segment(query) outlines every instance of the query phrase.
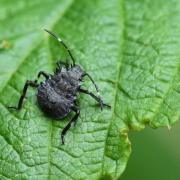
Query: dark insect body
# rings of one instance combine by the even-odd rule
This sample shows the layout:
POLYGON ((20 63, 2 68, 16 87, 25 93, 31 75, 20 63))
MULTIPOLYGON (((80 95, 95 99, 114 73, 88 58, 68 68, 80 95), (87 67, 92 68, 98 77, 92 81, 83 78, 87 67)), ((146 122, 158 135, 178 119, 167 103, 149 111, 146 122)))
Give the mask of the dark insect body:
POLYGON ((111 107, 104 103, 99 95, 98 96, 87 90, 81 88, 81 84, 83 77, 87 76, 91 80, 95 87, 98 93, 98 88, 97 86, 89 74, 82 70, 80 66, 75 64, 74 58, 71 52, 64 42, 53 33, 45 29, 46 33, 47 32, 60 42, 64 46, 68 52, 73 62, 73 65, 59 61, 57 62, 57 66, 56 70, 53 75, 42 71, 38 72, 38 77, 43 76, 45 77, 45 81, 38 84, 37 79, 33 81, 26 81, 24 87, 23 92, 19 100, 17 107, 8 107, 20 110, 28 88, 29 86, 37 88, 38 91, 37 96, 37 101, 40 108, 43 112, 53 118, 58 119, 62 119, 68 115, 72 111, 76 112, 73 118, 72 118, 62 131, 61 136, 62 144, 64 144, 64 137, 66 133, 70 128, 72 124, 76 125, 75 124, 80 114, 80 110, 76 102, 76 98, 79 92, 84 93, 89 95, 96 100, 99 104, 102 110, 104 106, 111 107))

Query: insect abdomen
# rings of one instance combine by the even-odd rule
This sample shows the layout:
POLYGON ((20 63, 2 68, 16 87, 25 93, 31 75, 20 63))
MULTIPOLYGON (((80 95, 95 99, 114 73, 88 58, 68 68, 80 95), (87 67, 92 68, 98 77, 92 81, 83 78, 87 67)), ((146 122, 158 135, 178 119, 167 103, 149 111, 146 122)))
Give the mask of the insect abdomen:
POLYGON ((64 96, 63 94, 61 95, 56 92, 51 86, 50 88, 48 83, 45 84, 39 86, 41 87, 38 87, 38 91, 37 98, 38 104, 42 110, 44 112, 50 116, 54 118, 58 118, 61 119, 65 117, 70 111, 70 109, 73 105, 73 102, 65 97, 64 96))

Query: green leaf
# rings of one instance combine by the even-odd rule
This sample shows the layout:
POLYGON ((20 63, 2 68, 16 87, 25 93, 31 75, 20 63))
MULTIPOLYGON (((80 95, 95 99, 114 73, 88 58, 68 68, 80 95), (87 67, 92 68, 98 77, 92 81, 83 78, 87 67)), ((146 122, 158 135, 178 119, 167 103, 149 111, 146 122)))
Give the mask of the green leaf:
MULTIPOLYGON (((113 0, 109 1, 101 0, 84 1, 80 0, 60 0, 19 1, 1 0, 0 5, 1 16, 0 21, 1 25, 0 42, 0 160, 0 179, 91 179, 110 178, 117 179, 125 169, 131 150, 128 135, 128 130, 142 130, 147 123, 152 127, 169 126, 180 119, 180 69, 179 63, 180 55, 180 30, 179 26, 180 16, 180 2, 176 0, 169 1, 159 0, 154 1, 146 0, 113 0), (102 112, 95 106, 95 102, 89 97, 81 95, 80 100, 81 116, 76 126, 67 133, 65 146, 60 144, 60 132, 67 123, 70 115, 64 120, 58 121, 48 118, 37 108, 35 97, 37 91, 29 89, 28 94, 21 111, 17 112, 7 108, 7 106, 17 104, 20 95, 24 84, 27 79, 35 79, 37 74, 41 69, 50 73, 54 70, 56 60, 64 57, 63 49, 41 29, 46 28, 60 35, 68 44, 72 48, 78 63, 93 77, 99 86, 104 101, 112 105, 112 110, 106 109, 102 112)), ((84 86, 89 87, 91 82, 86 82, 84 86)))

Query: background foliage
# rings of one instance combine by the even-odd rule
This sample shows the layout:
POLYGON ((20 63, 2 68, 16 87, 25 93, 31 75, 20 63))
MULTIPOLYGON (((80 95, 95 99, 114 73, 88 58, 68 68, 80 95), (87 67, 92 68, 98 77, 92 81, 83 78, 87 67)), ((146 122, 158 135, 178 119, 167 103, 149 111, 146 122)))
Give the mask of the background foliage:
POLYGON ((179 149, 180 149, 179 137, 180 127, 180 122, 174 128, 173 126, 170 132, 167 128, 151 129, 147 128, 140 133, 135 132, 131 132, 129 137, 132 143, 132 153, 128 162, 127 167, 125 171, 120 180, 133 180, 131 179, 139 180, 143 179, 150 180, 170 180, 168 179, 178 180, 180 176, 180 170, 179 172, 180 164, 180 153, 179 149))
MULTIPOLYGON (((0 5, 1 16, 0 21, 1 25, 0 32, 0 140, 1 144, 0 151, 0 179, 59 179, 81 179, 118 178, 124 170, 131 151, 131 145, 128 139, 128 130, 142 130, 147 124, 152 127, 167 126, 168 128, 180 118, 180 80, 179 52, 180 42, 179 34, 180 4, 178 0, 167 1, 161 0, 152 1, 148 0, 112 0, 108 1, 102 0, 85 1, 81 0, 47 0, 29 1, 21 0, 17 1, 1 0, 0 5), (65 146, 60 145, 59 132, 65 125, 70 117, 61 122, 46 118, 35 104, 35 91, 30 90, 22 110, 18 112, 8 110, 7 105, 17 104, 25 79, 35 79, 39 70, 50 72, 54 71, 56 59, 65 58, 64 49, 59 50, 59 45, 41 30, 45 27, 57 33, 70 45, 73 50, 78 63, 91 74, 99 85, 104 100, 112 105, 112 109, 101 112, 90 98, 84 96, 80 97, 81 116, 76 127, 71 129, 66 138, 65 146)), ((85 86, 91 88, 88 81, 85 86)))

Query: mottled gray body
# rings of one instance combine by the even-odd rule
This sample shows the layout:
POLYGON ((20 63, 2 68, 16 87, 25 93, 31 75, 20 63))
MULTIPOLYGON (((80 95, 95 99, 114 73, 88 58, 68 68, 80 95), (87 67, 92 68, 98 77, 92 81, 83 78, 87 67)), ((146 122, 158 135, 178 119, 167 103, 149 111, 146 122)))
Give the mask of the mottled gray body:
POLYGON ((51 75, 49 79, 42 83, 38 86, 38 91, 37 98, 38 104, 42 110, 43 111, 47 114, 57 119, 61 119, 65 117, 71 110, 74 105, 74 102, 76 99, 77 94, 80 87, 82 78, 84 74, 84 71, 77 65, 68 69, 64 68, 63 68, 55 73, 54 75, 51 75))
POLYGON ((97 96, 91 92, 87 90, 80 88, 82 79, 83 77, 87 76, 95 86, 97 92, 98 92, 98 88, 96 84, 90 75, 82 70, 79 66, 75 64, 75 60, 70 50, 64 42, 53 33, 46 29, 44 30, 51 35, 58 41, 62 44, 69 54, 73 62, 72 66, 59 60, 56 64, 57 64, 56 72, 52 75, 42 71, 39 72, 37 77, 39 78, 41 75, 47 79, 39 84, 37 79, 33 81, 27 80, 24 86, 23 91, 18 103, 17 107, 13 106, 8 107, 18 110, 20 110, 28 88, 30 86, 38 89, 37 100, 38 104, 42 111, 51 117, 58 119, 64 118, 70 111, 74 111, 76 113, 73 117, 63 129, 61 135, 62 144, 64 144, 64 137, 67 132, 70 128, 72 124, 76 125, 75 124, 80 114, 80 110, 76 102, 77 93, 79 92, 84 93, 89 95, 98 102, 102 110, 104 106, 111 107, 104 103, 99 95, 97 96), (63 66, 61 65, 65 65, 65 69, 63 66))

